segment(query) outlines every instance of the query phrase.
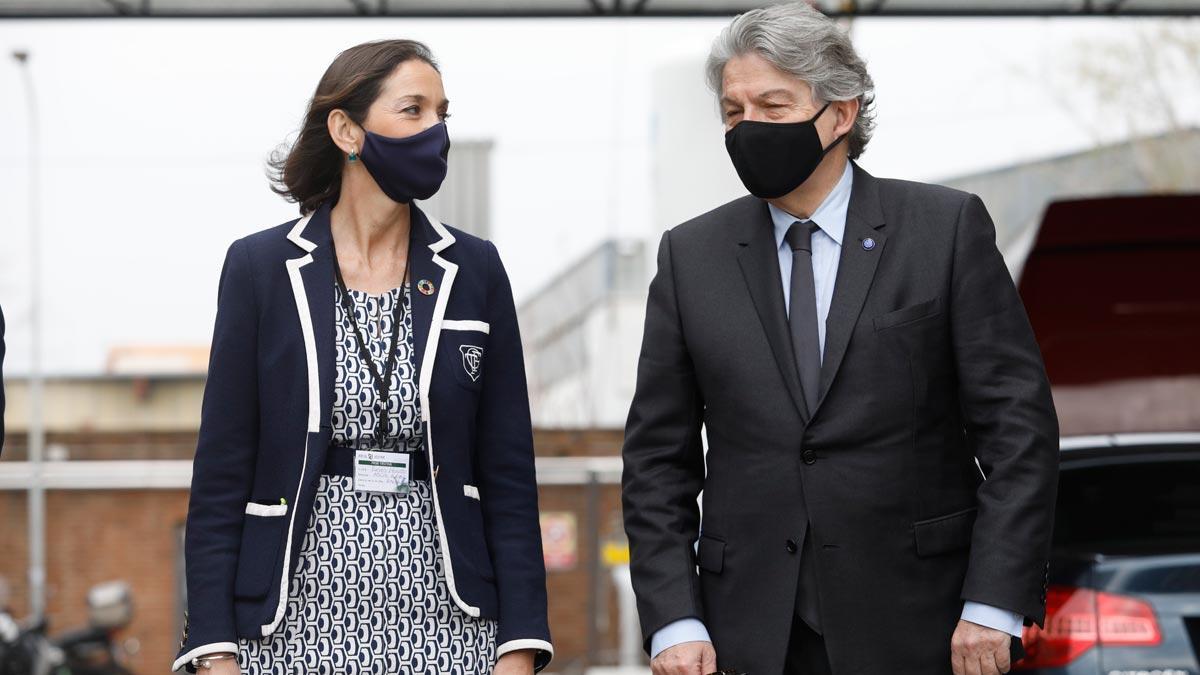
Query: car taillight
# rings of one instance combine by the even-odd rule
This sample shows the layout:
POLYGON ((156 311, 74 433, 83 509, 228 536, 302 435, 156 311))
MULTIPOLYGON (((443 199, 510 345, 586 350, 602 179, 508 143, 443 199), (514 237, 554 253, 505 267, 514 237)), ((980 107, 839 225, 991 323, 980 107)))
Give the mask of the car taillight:
POLYGON ((1161 643, 1162 637, 1152 606, 1137 598, 1062 586, 1051 586, 1047 593, 1045 628, 1030 626, 1025 628, 1022 640, 1027 656, 1012 667, 1014 671, 1064 666, 1098 644, 1105 646, 1153 646, 1161 643))

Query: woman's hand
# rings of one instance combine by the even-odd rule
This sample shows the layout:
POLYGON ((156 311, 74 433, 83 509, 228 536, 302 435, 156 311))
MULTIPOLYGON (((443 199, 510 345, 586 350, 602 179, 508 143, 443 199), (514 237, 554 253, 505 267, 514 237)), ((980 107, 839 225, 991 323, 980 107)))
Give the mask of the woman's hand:
POLYGON ((509 652, 500 657, 492 671, 493 675, 532 675, 534 671, 534 658, 535 650, 528 649, 509 652))

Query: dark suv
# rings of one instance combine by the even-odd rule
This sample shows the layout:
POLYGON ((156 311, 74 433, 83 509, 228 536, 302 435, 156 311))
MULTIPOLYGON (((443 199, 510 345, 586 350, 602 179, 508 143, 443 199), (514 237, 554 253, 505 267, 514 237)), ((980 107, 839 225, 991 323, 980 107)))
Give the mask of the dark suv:
POLYGON ((1060 479, 1044 629, 1027 628, 1023 642, 1028 655, 1013 671, 1076 675, 1200 675, 1200 216, 1200 195, 1163 195, 1065 201, 1050 205, 1019 276, 1019 288, 1044 356, 1063 435, 1060 479))
POLYGON ((1024 643, 1028 656, 1013 669, 1045 673, 1119 675, 1194 675, 1200 672, 1200 463, 1200 433, 1164 433, 1065 438, 1063 442, 1055 540, 1051 560, 1045 629, 1026 629, 1024 643))

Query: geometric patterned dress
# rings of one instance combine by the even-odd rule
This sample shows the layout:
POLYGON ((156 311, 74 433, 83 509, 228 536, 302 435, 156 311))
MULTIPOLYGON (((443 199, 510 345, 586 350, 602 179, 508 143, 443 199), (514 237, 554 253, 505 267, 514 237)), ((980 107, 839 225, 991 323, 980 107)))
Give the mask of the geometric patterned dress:
MULTIPOLYGON (((439 551, 431 486, 427 480, 414 481, 408 495, 354 491, 350 477, 322 475, 291 587, 284 620, 275 633, 261 640, 239 639, 238 662, 246 675, 279 675, 297 673, 361 675, 387 673, 490 675, 495 660, 496 620, 468 616, 451 599, 439 551)), ((409 284, 378 295, 349 289, 358 325, 379 371, 386 366, 396 302, 404 302, 398 338, 399 350, 389 389, 384 450, 423 449, 423 437, 412 347, 409 284)), ((335 286, 337 372, 332 416, 333 446, 370 447, 377 423, 377 393, 370 367, 361 360, 354 333, 355 327, 342 307, 340 287, 335 286)))

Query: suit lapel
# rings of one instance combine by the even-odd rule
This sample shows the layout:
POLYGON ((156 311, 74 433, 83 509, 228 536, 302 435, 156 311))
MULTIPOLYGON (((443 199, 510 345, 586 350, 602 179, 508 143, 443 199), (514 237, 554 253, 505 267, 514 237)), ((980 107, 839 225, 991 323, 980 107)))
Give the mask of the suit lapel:
POLYGON ((316 248, 311 252, 313 263, 303 268, 302 272, 314 328, 316 350, 319 366, 321 426, 332 425, 332 409, 334 393, 336 362, 335 335, 335 282, 332 238, 328 206, 323 206, 314 217, 322 216, 320 222, 309 224, 319 226, 313 232, 316 248))
MULTIPOLYGON (((287 261, 297 305, 306 309, 300 316, 306 356, 309 363, 310 402, 309 431, 331 424, 336 371, 334 267, 330 214, 333 203, 327 202, 311 215, 298 221, 287 237, 308 254, 287 261)), ((446 302, 457 266, 437 254, 455 240, 449 232, 432 224, 414 204, 412 208, 410 243, 410 287, 414 358, 422 400, 423 415, 428 408, 429 372, 432 368, 446 302)))
POLYGON ((734 217, 741 228, 737 243, 737 257, 744 279, 787 389, 800 416, 807 423, 809 416, 804 400, 791 343, 773 226, 766 202, 757 199, 745 198, 746 211, 734 217))
POLYGON ((330 204, 326 203, 316 211, 299 219, 288 232, 287 239, 299 248, 301 255, 284 261, 294 301, 302 340, 306 383, 305 436, 301 466, 284 546, 283 580, 274 614, 261 628, 262 635, 272 635, 282 621, 288 600, 288 578, 292 557, 296 516, 308 475, 323 465, 327 449, 311 442, 313 433, 320 435, 323 427, 329 427, 332 402, 333 365, 333 281, 329 221, 330 204))
MULTIPOLYGON (((445 314, 458 270, 458 265, 442 256, 441 252, 457 240, 441 222, 429 220, 414 204, 411 211, 412 237, 410 241, 410 276, 415 290, 412 295, 412 313, 414 348, 421 402, 421 417, 425 425, 425 446, 428 463, 436 476, 439 458, 433 442, 437 426, 432 422, 430 403, 432 376, 445 314)), ((446 571, 449 592, 456 604, 470 616, 480 616, 480 609, 467 603, 457 589, 447 536, 446 521, 440 502, 440 490, 435 483, 432 491, 434 511, 443 566, 446 571)))
POLYGON ((439 256, 440 251, 455 241, 448 231, 438 228, 413 204, 411 220, 410 261, 411 301, 414 359, 422 401, 422 415, 428 415, 428 394, 445 308, 458 266, 439 256))
POLYGON ((428 247, 428 234, 423 227, 418 227, 414 218, 410 246, 410 295, 411 301, 413 353, 418 383, 426 349, 436 295, 424 293, 420 288, 430 288, 423 282, 430 281, 435 293, 440 291, 443 271, 433 263, 432 254, 428 247))
POLYGON ((854 163, 854 176, 833 296, 826 324, 826 334, 818 400, 815 412, 819 409, 837 374, 872 282, 887 239, 879 197, 877 180, 854 163), (865 248, 862 243, 869 238, 875 242, 873 247, 865 248))
POLYGON ((306 353, 316 362, 315 382, 310 372, 310 386, 316 385, 318 394, 313 403, 316 407, 316 428, 310 423, 310 431, 317 431, 319 427, 331 425, 335 362, 334 285, 333 256, 330 216, 332 203, 327 201, 308 217, 299 221, 287 237, 309 254, 289 261, 289 268, 297 268, 303 291, 295 288, 297 304, 305 304, 309 326, 304 326, 305 321, 302 315, 306 353))

